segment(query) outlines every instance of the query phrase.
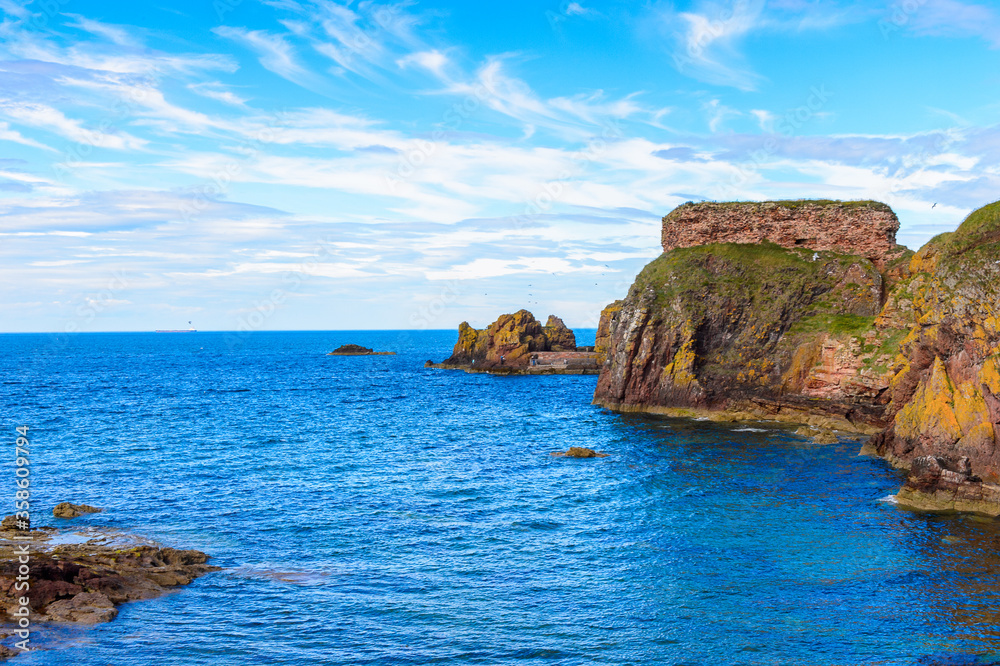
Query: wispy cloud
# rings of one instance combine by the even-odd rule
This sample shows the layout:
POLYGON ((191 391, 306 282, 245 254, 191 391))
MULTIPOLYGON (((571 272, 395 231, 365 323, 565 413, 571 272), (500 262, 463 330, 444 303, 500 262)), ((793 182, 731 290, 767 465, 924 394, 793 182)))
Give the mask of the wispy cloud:
POLYGON ((216 34, 241 44, 251 49, 258 55, 260 64, 266 69, 286 79, 311 90, 322 87, 322 79, 299 62, 293 47, 284 36, 270 33, 264 30, 248 30, 244 28, 222 26, 212 29, 216 34))
POLYGON ((54 151, 54 149, 41 143, 25 137, 15 130, 10 129, 9 123, 4 122, 0 122, 0 141, 9 141, 45 150, 54 151))
POLYGON ((0 102, 0 114, 19 123, 52 132, 79 144, 119 150, 133 150, 142 148, 148 141, 126 133, 114 133, 85 127, 82 121, 68 117, 59 110, 47 105, 17 102, 0 102))
POLYGON ((983 39, 994 48, 1000 47, 1000 16, 995 7, 982 4, 963 2, 959 0, 927 0, 916 4, 912 11, 906 12, 906 4, 897 10, 902 12, 900 24, 920 36, 947 37, 977 37, 983 39))

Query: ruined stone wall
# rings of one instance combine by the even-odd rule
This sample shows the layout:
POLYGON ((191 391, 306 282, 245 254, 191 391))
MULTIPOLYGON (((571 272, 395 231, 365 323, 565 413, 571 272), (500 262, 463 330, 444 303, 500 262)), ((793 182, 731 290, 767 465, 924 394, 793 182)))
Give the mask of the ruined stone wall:
POLYGON ((880 266, 903 253, 896 243, 899 220, 888 205, 872 201, 856 201, 850 202, 805 200, 755 203, 730 202, 724 203, 686 203, 663 218, 661 243, 664 250, 718 243, 756 244, 767 241, 789 248, 799 247, 816 250, 828 250, 864 256, 880 266))

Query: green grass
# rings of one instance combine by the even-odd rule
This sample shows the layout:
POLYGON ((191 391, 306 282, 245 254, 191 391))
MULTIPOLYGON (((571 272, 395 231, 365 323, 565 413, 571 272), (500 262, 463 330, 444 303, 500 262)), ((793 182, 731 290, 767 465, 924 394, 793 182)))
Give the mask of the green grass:
POLYGON ((801 319, 792 326, 789 332, 793 334, 806 333, 819 333, 824 332, 833 335, 860 335, 870 330, 873 326, 875 317, 870 317, 847 314, 818 314, 801 319))
POLYGON ((943 233, 931 239, 927 244, 935 247, 945 256, 963 254, 971 250, 994 249, 1000 244, 1000 201, 979 208, 970 213, 956 231, 943 233))

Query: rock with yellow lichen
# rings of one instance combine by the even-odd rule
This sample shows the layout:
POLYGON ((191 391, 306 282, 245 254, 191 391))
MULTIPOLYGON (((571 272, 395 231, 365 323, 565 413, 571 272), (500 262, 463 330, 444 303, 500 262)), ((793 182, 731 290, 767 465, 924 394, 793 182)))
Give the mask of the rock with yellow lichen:
POLYGON ((445 367, 500 371, 531 367, 531 357, 540 352, 575 352, 577 348, 574 333, 557 316, 550 316, 545 327, 528 311, 523 309, 511 314, 504 314, 485 329, 477 330, 464 321, 459 327, 459 336, 451 357, 444 361, 441 367, 445 367))
POLYGON ((550 351, 559 352, 571 352, 576 351, 577 347, 575 335, 573 331, 566 326, 562 319, 554 315, 550 315, 543 330, 548 341, 550 351))
POLYGON ((889 427, 870 441, 867 449, 912 472, 899 497, 900 503, 925 508, 964 510, 1000 515, 1000 452, 997 445, 997 430, 1000 420, 1000 253, 1000 201, 973 212, 955 232, 940 235, 929 242, 911 260, 908 277, 898 283, 879 320, 908 325, 890 386, 889 427))

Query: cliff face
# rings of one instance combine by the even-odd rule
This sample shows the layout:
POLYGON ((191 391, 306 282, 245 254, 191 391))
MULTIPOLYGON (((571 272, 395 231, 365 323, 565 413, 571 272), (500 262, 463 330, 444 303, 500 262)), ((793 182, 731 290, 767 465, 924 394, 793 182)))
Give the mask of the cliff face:
POLYGON ((955 232, 938 236, 921 249, 909 265, 911 275, 897 284, 880 318, 880 322, 908 324, 908 334, 902 342, 891 386, 888 413, 891 419, 888 429, 873 439, 869 449, 912 472, 898 500, 917 507, 983 510, 983 502, 1000 508, 1000 451, 997 446, 1000 417, 1000 261, 1000 202, 974 212, 955 232))
POLYGON ((595 395, 595 402, 623 411, 664 411, 677 407, 750 412, 791 419, 809 411, 836 424, 864 430, 882 427, 893 350, 885 346, 898 331, 877 331, 872 324, 882 305, 884 280, 871 261, 859 256, 784 248, 771 244, 753 245, 721 244, 673 250, 653 261, 641 272, 626 298, 604 310, 598 333, 598 350, 606 359, 595 395))
POLYGON ((515 313, 502 315, 486 329, 479 330, 472 328, 466 321, 459 325, 459 338, 453 350, 452 356, 443 363, 449 366, 463 366, 474 365, 478 368, 500 367, 502 357, 504 367, 524 367, 529 365, 531 354, 537 352, 562 351, 576 351, 575 336, 558 317, 550 316, 546 326, 537 321, 531 312, 523 309, 515 313))
MULTIPOLYGON (((643 269, 625 299, 605 308, 597 335, 597 352, 605 359, 594 402, 616 410, 677 413, 678 409, 720 410, 876 432, 866 449, 911 470, 898 501, 916 507, 971 510, 1000 515, 1000 454, 997 444, 1000 404, 1000 202, 972 214, 955 233, 938 236, 914 256, 895 247, 883 258, 773 245, 711 244, 670 250, 643 269)), ((765 204, 747 206, 738 216, 751 216, 765 204)))
POLYGON ((756 203, 689 203, 679 207, 663 218, 662 239, 663 251, 716 243, 756 244, 769 241, 787 248, 803 248, 835 251, 863 256, 880 266, 902 254, 905 249, 896 245, 895 237, 900 221, 887 205, 872 201, 858 201, 848 202, 803 200, 756 203))

